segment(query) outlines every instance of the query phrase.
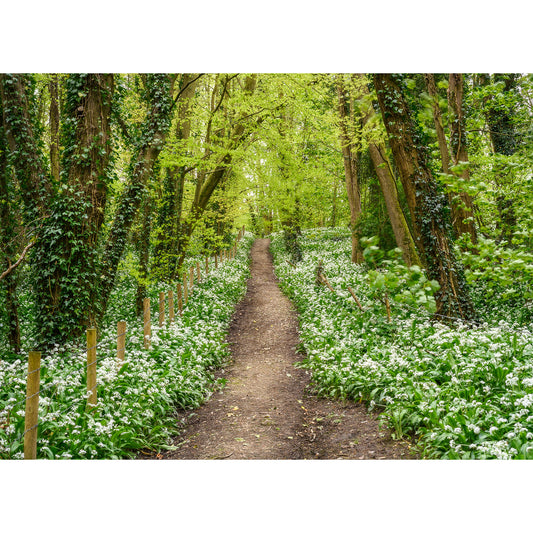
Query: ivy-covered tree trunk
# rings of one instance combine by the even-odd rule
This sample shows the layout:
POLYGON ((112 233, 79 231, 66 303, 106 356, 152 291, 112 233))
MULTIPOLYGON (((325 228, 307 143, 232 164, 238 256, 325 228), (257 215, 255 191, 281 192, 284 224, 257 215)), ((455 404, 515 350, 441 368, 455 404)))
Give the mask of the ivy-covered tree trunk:
MULTIPOLYGON (((385 143, 371 138, 368 142, 369 153, 382 191, 397 246, 402 250, 403 259, 408 266, 421 265, 421 261, 419 256, 408 224, 401 207, 396 184, 386 152, 385 143)), ((364 102, 364 97, 368 98, 369 91, 363 74, 355 74, 355 78, 361 86, 360 110, 363 123, 366 127, 376 116, 371 102, 364 102)))
MULTIPOLYGON (((10 196, 8 182, 7 141, 5 135, 2 108, 0 104, 0 272, 8 270, 13 264, 16 251, 15 240, 15 221, 11 208, 12 200, 10 196)), ((15 353, 19 353, 21 348, 20 330, 17 295, 18 273, 15 269, 5 276, 1 281, 5 294, 5 311, 8 324, 8 341, 11 348, 15 353)))
POLYGON ((145 88, 148 107, 148 112, 142 128, 142 135, 135 148, 130 166, 128 183, 121 197, 109 236, 106 243, 101 266, 101 273, 102 281, 99 294, 100 308, 99 317, 104 315, 107 305, 108 299, 114 285, 117 269, 125 247, 133 222, 146 194, 146 185, 152 173, 155 164, 164 145, 171 122, 173 106, 172 94, 176 76, 165 74, 150 74, 145 76, 145 88))
POLYGON ((364 259, 359 242, 359 236, 358 223, 361 212, 361 200, 358 180, 357 159, 357 154, 358 148, 354 145, 353 132, 353 116, 350 116, 350 97, 349 93, 344 86, 342 79, 337 78, 337 84, 338 106, 341 145, 345 172, 345 180, 349 206, 350 210, 350 222, 352 245, 351 259, 353 263, 362 263, 364 259))
POLYGON ((49 118, 50 122, 50 160, 51 174, 52 178, 55 182, 59 182, 60 172, 59 136, 60 120, 59 93, 59 87, 58 74, 52 74, 49 84, 50 102, 49 118))
POLYGON ((150 273, 149 265, 150 257, 150 239, 152 220, 153 202, 149 195, 146 195, 143 201, 142 209, 139 214, 141 220, 136 232, 134 232, 132 240, 138 256, 139 262, 139 277, 136 281, 136 312, 137 316, 142 316, 143 312, 143 299, 147 297, 147 290, 148 280, 150 273))
POLYGON ((428 166, 426 151, 421 139, 419 129, 404 96, 404 83, 402 74, 375 74, 374 79, 378 100, 395 162, 398 169, 411 214, 415 233, 415 241, 421 253, 425 258, 429 276, 439 282, 440 288, 436 295, 437 305, 437 314, 447 317, 458 317, 466 319, 474 319, 476 315, 467 288, 462 266, 455 256, 450 235, 450 225, 445 212, 446 202, 444 195, 438 190, 437 183, 428 166))

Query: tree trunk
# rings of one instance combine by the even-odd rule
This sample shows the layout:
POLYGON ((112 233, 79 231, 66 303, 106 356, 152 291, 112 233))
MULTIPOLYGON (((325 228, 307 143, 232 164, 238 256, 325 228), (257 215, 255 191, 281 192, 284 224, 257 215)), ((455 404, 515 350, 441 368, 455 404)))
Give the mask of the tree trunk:
POLYGON ((15 155, 13 159, 13 164, 20 186, 25 207, 24 218, 27 224, 32 227, 37 224, 38 220, 48 213, 52 192, 49 178, 45 171, 38 145, 33 130, 29 104, 26 89, 29 84, 27 77, 20 74, 0 74, 0 94, 3 109, 5 130, 9 148, 15 155))
POLYGON ((425 149, 420 140, 415 121, 404 97, 402 74, 375 74, 374 79, 378 100, 394 158, 399 171, 411 214, 415 233, 415 241, 427 265, 429 276, 439 282, 440 288, 436 295, 438 315, 468 319, 475 319, 475 311, 468 293, 462 266, 455 256, 450 238, 450 228, 445 215, 445 199, 438 191, 436 181, 429 169, 425 149))
MULTIPOLYGON (((13 262, 16 250, 15 241, 15 221, 11 209, 11 202, 8 185, 7 142, 5 135, 2 108, 0 104, 0 271, 8 269, 13 262)), ((5 288, 6 317, 8 322, 8 339, 11 350, 16 353, 20 353, 21 347, 20 328, 18 311, 17 290, 18 274, 16 270, 10 272, 1 282, 5 288)))
POLYGON ((57 183, 59 183, 60 173, 59 150, 59 127, 60 123, 59 100, 59 95, 58 74, 52 74, 49 84, 50 102, 50 109, 49 113, 50 125, 50 155, 51 175, 53 180, 57 183))
POLYGON ((136 296, 136 313, 139 317, 143 315, 143 299, 147 297, 147 289, 149 273, 150 240, 152 212, 152 199, 147 195, 143 201, 143 205, 140 214, 141 222, 137 231, 134 235, 132 240, 138 255, 140 267, 140 274, 141 278, 137 279, 136 296))
MULTIPOLYGON (((201 218, 216 188, 227 176, 232 166, 234 150, 242 145, 250 133, 248 117, 243 111, 239 116, 235 117, 233 126, 228 134, 227 141, 224 147, 225 154, 217 161, 216 166, 210 174, 199 173, 195 190, 194 198, 186 220, 182 223, 178 237, 178 269, 181 269, 190 240, 196 225, 201 218)), ((255 91, 257 84, 257 75, 253 74, 246 77, 243 90, 245 96, 250 97, 255 91)), ((224 85, 219 103, 212 109, 215 114, 222 105, 226 91, 226 85, 224 85)), ((255 124, 259 124, 263 119, 258 118, 255 124)), ((223 137, 220 133, 218 137, 223 137)))
MULTIPOLYGON (((503 106, 493 107, 489 105, 485 113, 486 119, 489 126, 490 137, 494 153, 506 156, 511 156, 516 152, 518 145, 517 133, 512 118, 512 113, 503 106)), ((503 185, 508 179, 509 172, 504 165, 494 164, 495 182, 498 191, 496 201, 501 220, 500 227, 500 239, 504 239, 512 245, 513 232, 517 222, 517 218, 513 200, 503 194, 503 185)), ((516 90, 516 80, 518 75, 514 74, 505 75, 501 74, 494 74, 494 82, 503 82, 503 92, 507 93, 516 90)), ((481 75, 481 85, 489 84, 490 79, 488 75, 481 75)), ((490 102, 486 99, 485 103, 490 102)))
MULTIPOLYGON (((468 162, 467 144, 463 106, 463 78, 461 74, 449 74, 448 99, 448 106, 452 116, 450 137, 451 141, 452 157, 452 161, 454 165, 468 162)), ((468 234, 472 243, 477 244, 477 234, 474 222, 473 202, 469 194, 462 189, 459 195, 452 195, 452 224, 458 236, 468 234)), ((459 176, 465 185, 469 182, 469 171, 466 167, 459 176)))
MULTIPOLYGON (((183 196, 186 178, 188 171, 185 166, 172 165, 166 169, 163 185, 161 206, 158 210, 157 231, 156 245, 154 251, 154 269, 158 279, 175 279, 177 267, 178 232, 180 227, 183 208, 183 196)), ((183 74, 178 87, 183 91, 178 105, 175 138, 176 142, 184 143, 189 139, 191 130, 191 107, 199 75, 183 74)))
POLYGON ((350 211, 350 225, 352 236, 352 248, 351 259, 353 263, 362 263, 364 259, 359 243, 359 231, 357 226, 361 212, 361 200, 358 181, 357 168, 357 154, 358 148, 355 144, 353 136, 350 131, 348 104, 349 94, 345 87, 341 78, 337 78, 338 111, 340 119, 339 125, 340 129, 340 137, 345 173, 345 180, 350 211))
MULTIPOLYGON (((421 260, 419 256, 408 224, 400 205, 396 183, 387 157, 385 144, 381 142, 368 141, 369 151, 383 194, 387 210, 397 245, 402 251, 403 258, 407 266, 417 265, 421 265, 421 260)), ((367 125, 375 116, 374 110, 370 101, 366 106, 362 105, 361 109, 361 113, 364 125, 367 125)), ((359 74, 354 76, 361 85, 361 92, 363 97, 369 96, 369 91, 364 79, 364 75, 359 74)))
POLYGON ((117 270, 132 224, 146 194, 146 185, 151 174, 155 163, 163 147, 170 125, 172 113, 172 94, 175 77, 163 74, 146 75, 149 106, 148 113, 143 125, 143 136, 135 150, 129 172, 129 181, 120 199, 117 211, 104 251, 101 272, 103 278, 100 289, 100 318, 104 315, 108 299, 114 284, 117 270))

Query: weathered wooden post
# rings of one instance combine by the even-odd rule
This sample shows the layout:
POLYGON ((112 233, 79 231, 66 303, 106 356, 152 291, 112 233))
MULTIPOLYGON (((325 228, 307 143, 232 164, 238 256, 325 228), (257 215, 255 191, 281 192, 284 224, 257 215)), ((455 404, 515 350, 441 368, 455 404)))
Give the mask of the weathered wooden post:
POLYGON ((385 294, 384 298, 386 310, 388 324, 389 323, 391 322, 391 314, 390 303, 387 294, 385 294))
POLYGON ((144 311, 143 315, 144 319, 144 348, 147 349, 151 346, 151 329, 150 306, 150 298, 143 298, 143 307, 144 311))
POLYGON ((365 311, 364 310, 358 298, 351 287, 348 287, 348 290, 355 301, 361 311, 365 311))
POLYGON ((164 292, 160 292, 159 295, 159 327, 161 327, 164 325, 165 317, 165 296, 164 292))
POLYGON ((168 301, 169 315, 169 319, 170 323, 173 323, 175 318, 173 291, 169 289, 168 294, 168 301))
POLYGON ((179 314, 182 315, 183 309, 182 291, 182 287, 180 283, 178 283, 177 286, 177 290, 178 308, 179 314))
POLYGON ((25 420, 24 443, 24 459, 36 459, 37 453, 37 435, 40 380, 40 372, 41 352, 35 351, 30 351, 28 361, 28 369, 26 393, 25 420))
POLYGON ((215 261, 215 269, 219 268, 218 267, 218 253, 215 253, 214 257, 215 261))
POLYGON ((205 264, 206 276, 208 275, 209 271, 209 258, 207 255, 205 258, 205 264))
POLYGON ((188 296, 188 282, 185 276, 184 275, 183 290, 183 304, 184 306, 187 304, 188 296))
POLYGON ((198 284, 201 280, 201 277, 200 266, 199 262, 196 262, 197 278, 198 284))
POLYGON ((90 328, 86 330, 87 342, 87 390, 88 394, 87 405, 88 410, 97 406, 96 374, 96 348, 97 332, 96 328, 90 328))
POLYGON ((191 293, 194 285, 194 266, 191 266, 190 269, 190 273, 189 271, 190 277, 190 285, 189 287, 191 293))
POLYGON ((117 357, 119 361, 119 364, 125 360, 125 347, 126 325, 126 321, 119 321, 117 324, 117 357))

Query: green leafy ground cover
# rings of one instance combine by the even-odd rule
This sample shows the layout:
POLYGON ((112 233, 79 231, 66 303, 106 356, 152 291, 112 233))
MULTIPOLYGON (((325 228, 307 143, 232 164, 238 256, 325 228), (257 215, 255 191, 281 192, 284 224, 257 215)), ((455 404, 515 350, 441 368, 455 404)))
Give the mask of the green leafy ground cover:
MULTIPOLYGON (((195 408, 207 399, 215 385, 213 370, 225 362, 229 354, 224 340, 235 305, 244 295, 249 274, 249 250, 254 238, 248 233, 240 242, 236 258, 225 262, 216 271, 212 264, 209 276, 205 277, 205 263, 202 258, 191 257, 185 268, 201 260, 203 281, 195 286, 181 317, 176 310, 175 324, 158 328, 158 292, 176 288, 162 282, 150 288, 152 323, 152 342, 150 350, 143 349, 143 321, 134 318, 135 284, 131 277, 125 275, 114 292, 108 311, 108 325, 99 332, 97 358, 97 383, 98 407, 86 414, 86 353, 81 342, 77 348, 65 346, 59 348, 42 360, 39 407, 38 458, 121 458, 135 455, 135 451, 143 448, 162 449, 169 446, 176 427, 175 413, 177 408, 195 408), (116 357, 116 322, 123 319, 127 321, 126 363, 119 367, 116 357)), ((18 459, 23 457, 24 418, 27 359, 3 354, 0 367, 0 458, 18 459)), ((31 348, 32 339, 25 339, 25 345, 31 348)))
POLYGON ((482 315, 479 325, 458 323, 449 326, 431 319, 434 287, 418 269, 407 269, 392 256, 384 258, 373 242, 367 242, 368 265, 355 265, 350 262, 350 239, 347 230, 306 230, 299 239, 304 259, 292 268, 281 234, 274 234, 271 247, 274 256, 275 270, 283 289, 299 310, 302 347, 306 354, 303 366, 311 370, 313 383, 319 394, 368 402, 369 409, 379 409, 383 420, 398 439, 406 434, 415 435, 423 456, 430 458, 465 459, 533 459, 533 332, 530 322, 530 309, 527 301, 497 300, 493 285, 489 301, 479 279, 473 290, 473 296, 482 315), (319 260, 323 263, 325 274, 336 292, 315 284, 315 272, 319 260), (391 322, 387 320, 383 298, 386 291, 391 305, 391 322), (362 313, 348 291, 348 287, 354 289, 364 309, 362 313))

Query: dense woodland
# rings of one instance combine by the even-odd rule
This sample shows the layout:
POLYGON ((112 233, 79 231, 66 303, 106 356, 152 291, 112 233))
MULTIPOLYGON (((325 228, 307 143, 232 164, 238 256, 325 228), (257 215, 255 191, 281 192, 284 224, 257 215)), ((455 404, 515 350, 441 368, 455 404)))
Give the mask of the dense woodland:
POLYGON ((436 296, 438 315, 477 319, 468 283, 480 283, 488 296, 528 308, 531 296, 531 165, 532 77, 524 74, 62 74, 2 75, 0 79, 1 333, 3 350, 20 353, 23 348, 50 346, 77 337, 87 326, 101 323, 119 270, 125 264, 136 280, 138 303, 155 280, 179 280, 187 253, 219 251, 238 225, 246 224, 258 236, 282 229, 296 262, 299 256, 298 235, 306 227, 350 227, 352 235, 352 262, 362 263, 365 239, 377 237, 383 250, 401 249, 405 265, 421 265, 440 286, 436 296), (32 305, 20 303, 30 293, 32 305))
MULTIPOLYGON (((397 437, 418 434, 430 457, 533 458, 533 395, 531 318, 533 313, 533 75, 524 74, 230 74, 223 73, 151 74, 0 74, 0 378, 6 382, 0 393, 0 457, 20 457, 25 415, 13 409, 23 401, 24 369, 28 350, 40 350, 48 365, 43 379, 53 391, 41 426, 43 457, 119 457, 145 446, 166 443, 171 431, 146 421, 166 416, 177 405, 194 408, 209 394, 211 372, 225 357, 223 337, 235 305, 244 293, 248 255, 253 238, 271 236, 276 274, 299 310, 302 340, 317 391, 326 395, 363 401, 380 407, 397 437), (84 386, 83 378, 53 378, 53 371, 73 377, 74 352, 83 346, 85 329, 95 327, 104 339, 117 320, 128 319, 135 344, 139 339, 144 298, 187 282, 189 269, 198 261, 232 249, 242 239, 236 260, 207 279, 175 329, 156 331, 151 352, 136 351, 137 359, 121 374, 111 362, 104 380, 125 381, 121 420, 110 409, 90 418, 74 390, 84 386), (61 402, 74 405, 79 417, 57 426, 61 402), (71 429, 83 426, 89 437, 71 440, 71 429), (107 424, 108 440, 103 444, 102 424, 107 424), (133 408, 145 411, 134 419, 133 408), (58 415, 49 407, 56 400, 58 415)), ((109 392, 108 407, 117 399, 109 392)))

